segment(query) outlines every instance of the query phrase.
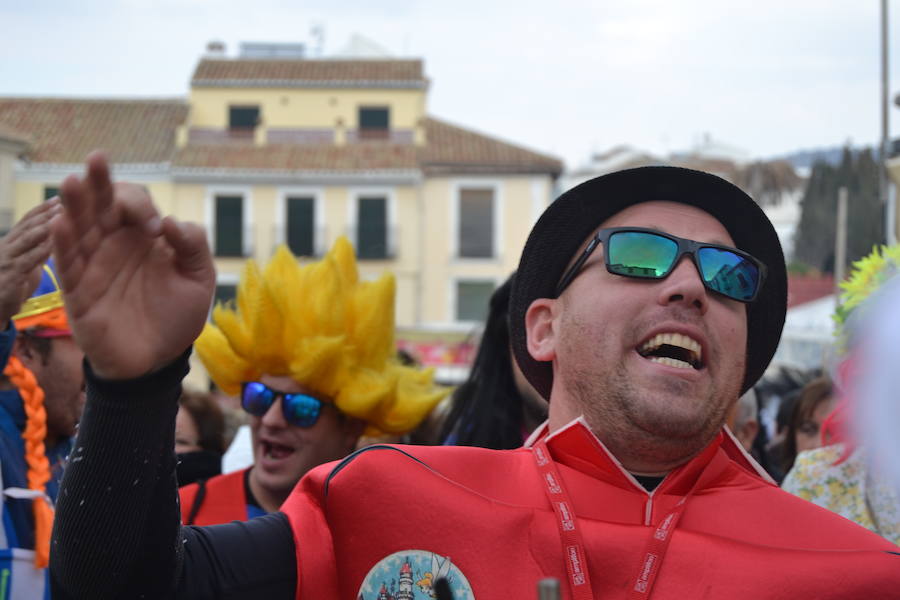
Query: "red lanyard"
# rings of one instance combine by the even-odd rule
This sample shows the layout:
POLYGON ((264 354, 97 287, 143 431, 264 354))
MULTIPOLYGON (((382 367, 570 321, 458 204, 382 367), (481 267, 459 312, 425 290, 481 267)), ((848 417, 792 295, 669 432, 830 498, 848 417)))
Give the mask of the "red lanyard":
POLYGON ((533 454, 541 477, 545 484, 544 490, 556 515, 572 593, 574 600, 593 600, 593 595, 589 577, 583 541, 571 502, 555 463, 552 458, 544 440, 540 440, 533 447, 533 454))
MULTIPOLYGON (((575 600, 587 600, 593 598, 583 541, 571 501, 555 463, 543 439, 534 444, 532 452, 540 475, 545 484, 544 489, 557 518, 572 595, 575 600)), ((643 600, 649 597, 661 564, 667 551, 671 536, 684 510, 687 501, 698 487, 703 477, 700 477, 685 496, 680 499, 670 513, 652 530, 632 584, 629 599, 634 600, 643 600)))
POLYGON ((649 538, 629 595, 630 600, 645 599, 649 597, 661 564, 664 558, 674 531, 686 505, 687 501, 696 488, 700 477, 687 494, 680 499, 670 513, 663 519, 659 523, 649 538))

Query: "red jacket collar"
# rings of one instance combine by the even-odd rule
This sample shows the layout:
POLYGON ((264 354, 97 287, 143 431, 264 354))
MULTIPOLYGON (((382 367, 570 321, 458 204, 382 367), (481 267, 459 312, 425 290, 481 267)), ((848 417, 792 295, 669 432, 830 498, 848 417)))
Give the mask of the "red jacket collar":
MULTIPOLYGON (((589 428, 583 418, 579 417, 553 433, 549 432, 548 422, 543 424, 525 442, 525 447, 531 447, 538 439, 544 439, 555 460, 572 468, 625 489, 645 490, 589 428)), ((659 491, 669 494, 684 494, 690 489, 704 470, 720 452, 725 455, 718 462, 724 468, 725 463, 733 462, 751 474, 770 483, 774 483, 770 476, 746 453, 727 428, 723 428, 703 451, 688 462, 670 472, 652 495, 659 491)))

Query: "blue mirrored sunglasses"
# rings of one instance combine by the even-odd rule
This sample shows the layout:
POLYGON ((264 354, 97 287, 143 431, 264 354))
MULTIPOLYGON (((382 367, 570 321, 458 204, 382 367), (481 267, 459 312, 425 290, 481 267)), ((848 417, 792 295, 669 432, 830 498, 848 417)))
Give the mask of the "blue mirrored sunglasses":
POLYGON ((312 427, 317 422, 324 402, 310 395, 298 393, 287 393, 275 390, 259 382, 246 382, 242 384, 241 404, 243 409, 249 414, 260 417, 264 416, 280 396, 282 400, 282 410, 285 421, 292 425, 305 428, 312 427))
POLYGON ((765 278, 766 266, 751 255, 731 247, 693 241, 651 229, 622 227, 601 229, 597 232, 576 262, 566 271, 557 287, 556 296, 560 295, 579 273, 588 258, 599 245, 603 243, 606 268, 611 273, 627 277, 647 279, 663 279, 669 275, 684 255, 690 256, 706 289, 747 304, 756 300, 765 278))

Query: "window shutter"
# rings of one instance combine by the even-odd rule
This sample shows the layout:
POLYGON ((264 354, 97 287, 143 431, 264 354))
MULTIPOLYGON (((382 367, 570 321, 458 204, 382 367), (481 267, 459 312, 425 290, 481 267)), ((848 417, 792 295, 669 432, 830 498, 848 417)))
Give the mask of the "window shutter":
POLYGON ((457 295, 456 320, 461 321, 475 321, 482 322, 486 319, 490 298, 494 291, 494 284, 490 282, 470 281, 458 281, 457 286, 457 295))
POLYGON ((216 255, 235 257, 243 256, 243 198, 239 196, 216 196, 216 203, 215 241, 216 255))
POLYGON ((315 256, 314 239, 314 197, 289 197, 287 201, 287 244, 293 254, 297 256, 315 256))
POLYGON ((494 193, 492 189, 462 189, 460 193, 459 226, 459 256, 466 258, 490 258, 494 256, 494 230, 493 213, 494 193))
POLYGON ((357 246, 357 256, 362 259, 382 259, 387 258, 387 228, 386 199, 382 197, 360 197, 358 201, 357 246))

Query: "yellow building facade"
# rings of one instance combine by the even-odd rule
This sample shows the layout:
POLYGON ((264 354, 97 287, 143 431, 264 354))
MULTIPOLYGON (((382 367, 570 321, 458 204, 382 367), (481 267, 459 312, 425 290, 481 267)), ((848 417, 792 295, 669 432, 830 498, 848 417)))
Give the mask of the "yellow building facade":
MULTIPOLYGON (((514 271, 528 232, 553 195, 554 182, 563 167, 557 159, 437 119, 427 114, 428 83, 421 60, 204 59, 199 60, 187 97, 167 100, 0 98, 0 132, 14 132, 18 145, 8 152, 6 186, 0 190, 0 208, 19 218, 31 207, 51 196, 68 173, 81 173, 84 156, 94 148, 104 149, 112 160, 115 178, 146 184, 161 212, 205 225, 216 260, 218 300, 230 299, 246 258, 267 261, 278 244, 286 243, 300 257, 321 257, 339 236, 347 235, 356 247, 362 277, 374 278, 389 269, 397 278, 396 316, 399 342, 428 364, 438 366, 441 380, 458 380, 467 357, 457 348, 486 314, 488 295, 514 271)), ((195 384, 204 382, 200 371, 192 374, 195 384)))

